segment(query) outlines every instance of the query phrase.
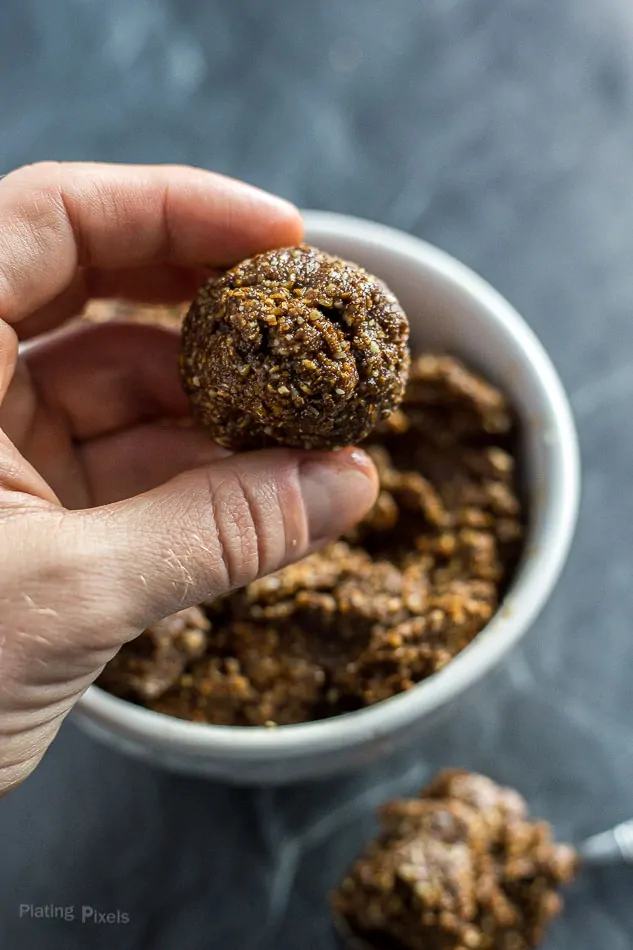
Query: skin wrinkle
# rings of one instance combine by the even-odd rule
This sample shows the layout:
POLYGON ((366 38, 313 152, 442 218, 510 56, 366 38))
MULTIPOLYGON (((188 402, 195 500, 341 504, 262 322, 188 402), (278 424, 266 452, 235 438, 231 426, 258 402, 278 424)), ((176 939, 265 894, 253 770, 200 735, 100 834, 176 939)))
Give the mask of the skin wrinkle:
MULTIPOLYGON (((36 662, 44 664, 55 658, 55 652, 61 652, 63 656, 66 652, 63 646, 63 638, 52 637, 43 634, 32 627, 28 630, 17 630, 14 634, 14 644, 19 646, 22 642, 26 643, 28 648, 35 646, 39 647, 41 651, 39 655, 35 655, 32 659, 29 656, 29 662, 36 662)), ((45 630, 50 631, 48 624, 45 630)))
MULTIPOLYGON (((38 615, 50 615, 51 608, 49 600, 58 596, 58 590, 68 587, 69 579, 77 576, 77 565, 93 563, 103 569, 108 567, 99 550, 92 547, 81 518, 60 510, 50 509, 40 521, 47 536, 58 540, 59 554, 54 564, 42 563, 41 555, 31 530, 25 535, 20 529, 18 522, 14 521, 17 546, 13 548, 14 559, 19 554, 28 563, 16 577, 14 567, 8 566, 9 572, 13 574, 13 582, 16 588, 22 588, 23 601, 28 615, 34 616, 32 604, 36 604, 38 615), (24 590, 24 585, 29 583, 29 575, 33 566, 37 566, 36 587, 24 590)), ((74 583, 73 615, 84 621, 94 614, 96 622, 100 614, 100 596, 103 589, 104 575, 98 573, 82 575, 80 584, 74 583)), ((48 635, 50 624, 46 621, 47 636, 43 639, 51 648, 64 642, 55 637, 54 642, 48 635)), ((63 624, 72 630, 73 624, 66 618, 63 624)), ((36 629, 31 635, 39 636, 36 629)), ((101 624, 94 629, 103 629, 101 624)))
POLYGON ((206 544, 201 545, 203 551, 210 554, 212 562, 219 568, 218 586, 223 589, 229 589, 231 584, 230 573, 227 564, 226 555, 221 528, 221 517, 218 506, 216 494, 223 484, 223 480, 214 486, 211 473, 206 472, 205 486, 208 493, 207 515, 210 519, 208 537, 215 539, 218 551, 211 552, 206 544))
MULTIPOLYGON (((3 708, 3 717, 25 717, 23 721, 28 721, 31 716, 38 714, 39 708, 33 709, 33 697, 31 693, 31 688, 35 692, 36 686, 32 687, 28 684, 18 683, 8 677, 3 682, 0 697, 0 704, 3 708)), ((57 702, 55 688, 51 690, 47 689, 46 697, 47 701, 57 702)), ((67 690, 63 697, 64 702, 67 697, 67 690)), ((67 687, 67 681, 63 680, 63 685, 67 687)))
MULTIPOLYGON (((307 517, 299 483, 299 471, 297 467, 290 475, 290 477, 272 486, 275 493, 275 501, 283 527, 282 542, 287 556, 292 556, 292 552, 296 547, 307 548, 309 543, 307 524, 307 517)), ((271 561, 277 562, 279 558, 271 558, 271 561)), ((275 537, 276 531, 271 535, 275 537)))
MULTIPOLYGON (((47 195, 46 212, 51 208, 57 208, 57 218, 55 231, 57 235, 61 226, 62 231, 70 232, 72 243, 74 247, 74 259, 72 263, 72 272, 82 265, 85 251, 84 242, 80 221, 74 221, 67 202, 63 188, 59 184, 50 186, 51 192, 47 195)), ((39 229, 31 224, 31 229, 37 233, 39 229)), ((56 163, 52 163, 53 169, 57 170, 56 163)))
POLYGON ((245 497, 239 478, 235 472, 230 472, 219 484, 212 487, 213 501, 213 511, 224 564, 226 568, 226 579, 228 588, 233 589, 241 585, 243 575, 252 575, 253 555, 258 556, 253 541, 255 530, 248 501, 245 497), (246 537, 250 543, 245 542, 246 537))
POLYGON ((32 729, 25 730, 23 735, 17 734, 11 737, 3 737, 2 741, 3 753, 0 767, 7 767, 16 766, 33 759, 37 754, 38 747, 41 742, 42 737, 49 729, 53 729, 55 734, 60 726, 52 719, 51 722, 37 726, 32 729))
POLYGON ((162 232, 159 240, 162 244, 155 256, 159 260, 166 260, 172 258, 173 248, 175 244, 172 232, 171 222, 172 216, 170 201, 170 192, 169 183, 166 183, 162 190, 161 199, 162 210, 161 214, 162 232))
MULTIPOLYGON (((55 241, 60 245, 64 243, 63 231, 71 230, 73 242, 78 249, 77 241, 72 224, 66 210, 63 193, 60 188, 52 188, 40 194, 36 193, 33 197, 25 195, 24 204, 27 208, 30 203, 36 208, 38 216, 34 222, 30 221, 26 229, 27 237, 25 244, 30 243, 32 233, 38 246, 39 255, 48 254, 50 241, 46 237, 50 231, 54 236, 55 241)), ((73 271, 77 265, 78 259, 73 264, 73 271)))
POLYGON ((22 783, 32 770, 32 765, 34 758, 33 750, 25 750, 25 752, 16 759, 0 763, 0 797, 13 789, 22 783), (3 774, 9 776, 8 780, 2 780, 3 774))
MULTIPOLYGON (((245 563, 253 575, 257 576, 266 570, 266 565, 271 562, 267 552, 267 526, 270 520, 268 505, 257 504, 253 497, 253 492, 257 492, 261 498, 263 490, 258 487, 253 488, 241 475, 240 470, 236 469, 235 480, 244 502, 243 524, 240 524, 239 536, 241 550, 237 559, 239 563, 245 563)), ((276 515, 278 512, 276 493, 273 505, 276 515)))
POLYGON ((174 590, 179 591, 179 597, 180 603, 184 605, 187 601, 187 593, 195 587, 195 583, 192 575, 186 565, 173 548, 168 548, 166 558, 166 563, 180 575, 181 581, 175 578, 172 583, 174 590))
POLYGON ((68 695, 52 704, 50 698, 46 697, 46 705, 43 709, 33 710, 26 716, 20 711, 15 724, 10 726, 12 717, 11 712, 3 711, 0 723, 0 738, 9 739, 22 735, 28 735, 43 729, 50 725, 63 713, 67 711, 72 695, 68 695), (41 719, 37 719, 37 714, 46 710, 47 715, 41 719), (35 722, 30 722, 30 718, 36 718, 35 722))
MULTIPOLYGON (((111 572, 120 581, 126 574, 128 562, 131 570, 130 579, 136 576, 140 581, 139 589, 129 582, 120 591, 116 601, 121 605, 121 627, 130 631, 126 639, 136 636, 143 627, 160 619, 170 612, 170 607, 165 606, 166 584, 175 595, 167 594, 167 600, 170 605, 174 599, 173 610, 180 609, 189 590, 201 587, 201 579, 196 580, 184 563, 184 554, 177 554, 174 548, 174 537, 157 538, 155 534, 148 538, 143 538, 143 545, 132 552, 128 547, 127 532, 131 526, 123 526, 119 519, 118 504, 111 508, 95 509, 90 513, 100 527, 98 533, 110 546, 109 555, 112 561, 112 568, 101 560, 101 571, 106 575, 111 572), (136 601, 137 590, 150 591, 154 607, 151 615, 139 616, 136 601), (135 560, 151 558, 154 570, 150 579, 144 572, 133 574, 132 553, 135 560)), ((165 523, 165 500, 148 500, 139 514, 139 520, 146 524, 159 526, 165 523)), ((195 519, 187 513, 187 507, 198 512, 199 506, 189 493, 182 492, 183 514, 173 519, 173 523, 186 523, 195 519)), ((194 537, 183 532, 186 536, 178 539, 179 549, 186 540, 187 560, 198 562, 199 558, 194 552, 198 544, 194 537)), ((216 560, 218 555, 207 545, 203 549, 216 560)), ((209 537, 214 537, 214 526, 212 522, 209 527, 209 537)), ((212 518, 211 505, 207 505, 205 514, 212 518)), ((147 596, 144 592, 143 603, 147 596)))
MULTIPOLYGON (((82 668, 82 672, 91 668, 97 660, 104 663, 112 656, 115 648, 110 645, 102 646, 96 641, 86 642, 82 649, 73 651, 72 659, 68 655, 76 629, 82 626, 87 613, 86 606, 79 600, 71 613, 62 620, 58 614, 57 623, 53 623, 40 612, 36 616, 28 605, 22 617, 22 627, 13 630, 10 641, 6 645, 6 653, 3 671, 10 670, 25 681, 29 681, 29 670, 39 665, 48 670, 51 678, 59 663, 61 671, 69 676, 79 664, 82 668)), ((48 589, 52 594, 57 585, 49 584, 48 589)), ((99 613, 94 610, 96 623, 99 613)), ((107 629, 107 624, 99 629, 107 629)))
MULTIPOLYGON (((25 617, 24 626, 13 631, 10 641, 5 641, 1 668, 6 682, 0 696, 0 707, 16 710, 16 697, 13 690, 6 691, 6 683, 20 683, 20 696, 30 699, 30 709, 46 708, 57 699, 66 704, 65 711, 72 705, 73 697, 84 690, 94 679, 94 670, 103 668, 116 652, 120 631, 113 632, 112 643, 106 647, 95 644, 88 645, 80 652, 73 648, 73 640, 85 622, 85 609, 80 607, 74 614, 65 618, 63 631, 59 629, 59 624, 42 626, 39 617, 40 629, 34 629, 33 620, 25 617)), ((17 708, 22 707, 22 702, 17 700, 17 708)))
MULTIPOLYGON (((29 773, 32 769, 23 769, 22 766, 30 765, 37 754, 37 743, 32 743, 31 746, 27 746, 25 750, 16 757, 12 758, 3 756, 4 761, 0 762, 0 776, 4 772, 10 772, 14 769, 18 769, 18 778, 15 784, 19 784, 29 773)), ((54 730, 57 734, 58 729, 54 730)))
MULTIPOLYGON (((202 537, 199 534, 193 533, 190 536, 193 545, 194 545, 208 555, 210 559, 217 557, 218 552, 203 541, 202 537)), ((147 583, 143 576, 143 582, 147 583)))
MULTIPOLYGON (((74 689, 82 685, 84 689, 90 684, 94 669, 98 666, 102 669, 110 661, 117 650, 117 646, 111 646, 107 648, 95 648, 83 658, 75 657, 66 661, 59 667, 54 667, 51 663, 39 662, 36 667, 43 673, 44 680, 40 681, 31 674, 29 684, 34 690, 44 685, 48 689, 52 686, 62 686, 72 682, 74 689)), ((36 668, 31 660, 29 674, 33 673, 36 668)))
MULTIPOLYGON (((151 555, 161 567, 149 581, 145 574, 137 574, 142 588, 152 590, 158 608, 150 619, 153 623, 171 611, 161 607, 161 601, 164 597, 163 585, 167 579, 176 600, 173 609, 180 609, 187 600, 200 600, 216 591, 226 588, 230 581, 225 564, 219 521, 222 516, 216 505, 216 494, 225 481, 212 481, 209 473, 205 472, 205 490, 202 495, 208 500, 201 503, 198 492, 185 491, 182 496, 183 511, 176 520, 181 527, 178 540, 179 550, 186 551, 186 559, 192 564, 200 565, 199 576, 195 577, 185 563, 184 554, 178 554, 170 541, 166 537, 164 549, 153 537, 154 550, 151 555), (202 507, 209 522, 204 541, 202 533, 189 530, 189 525, 194 523, 202 507)), ((164 522, 164 502, 151 501, 142 516, 142 521, 158 525, 164 522)), ((133 603, 135 591, 128 588, 125 592, 127 603, 127 618, 132 627, 146 626, 147 617, 142 621, 136 616, 129 599, 130 594, 133 603)), ((115 550, 126 543, 125 536, 113 541, 115 550)), ((106 509, 99 513, 99 519, 107 525, 108 515, 106 509)), ((116 515, 109 513, 119 537, 116 515)), ((125 549, 116 558, 126 558, 125 549)), ((111 529, 106 529, 106 534, 112 535, 111 529)))

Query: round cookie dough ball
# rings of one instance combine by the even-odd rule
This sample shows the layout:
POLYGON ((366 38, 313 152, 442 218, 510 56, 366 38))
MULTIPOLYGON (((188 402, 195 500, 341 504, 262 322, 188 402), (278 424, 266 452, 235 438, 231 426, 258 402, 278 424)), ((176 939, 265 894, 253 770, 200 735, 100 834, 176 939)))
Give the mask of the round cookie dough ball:
POLYGON ((305 245, 267 252, 244 261, 203 286, 187 314, 182 331, 181 374, 194 416, 220 445, 236 450, 278 445, 302 448, 331 449, 361 442, 379 422, 395 410, 403 398, 409 368, 408 323, 404 312, 386 286, 357 266, 305 245))

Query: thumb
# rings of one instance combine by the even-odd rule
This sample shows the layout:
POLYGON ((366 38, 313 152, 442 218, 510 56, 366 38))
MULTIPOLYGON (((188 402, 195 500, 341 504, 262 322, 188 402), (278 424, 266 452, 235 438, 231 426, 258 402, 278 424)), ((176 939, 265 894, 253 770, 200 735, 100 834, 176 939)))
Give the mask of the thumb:
POLYGON ((80 513, 90 521, 83 526, 86 538, 95 551, 104 552, 99 561, 110 582, 108 596, 122 606, 124 625, 138 629, 187 606, 215 598, 302 557, 319 544, 346 531, 363 517, 376 499, 377 477, 372 462, 357 448, 332 453, 315 453, 275 450, 230 456, 209 466, 180 475, 159 488, 126 501, 80 513))
POLYGON ((357 449, 328 454, 302 453, 279 450, 232 456, 176 477, 158 488, 127 501, 83 511, 68 511, 19 493, 1 509, 0 577, 2 581, 0 620, 0 719, 0 793, 20 782, 31 771, 54 736, 64 715, 126 638, 132 638, 156 620, 178 610, 221 595, 308 553, 317 544, 348 529, 372 506, 377 490, 377 475, 369 459, 357 449))

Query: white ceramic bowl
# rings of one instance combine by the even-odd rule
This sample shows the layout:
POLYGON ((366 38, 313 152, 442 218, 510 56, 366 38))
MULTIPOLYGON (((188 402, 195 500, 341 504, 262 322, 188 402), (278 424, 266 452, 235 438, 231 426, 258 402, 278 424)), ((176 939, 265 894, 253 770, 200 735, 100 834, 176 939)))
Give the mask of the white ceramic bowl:
POLYGON ((538 340, 513 307, 478 276, 446 254, 415 238, 370 222, 330 213, 306 212, 307 242, 361 264, 385 280, 400 300, 410 319, 413 349, 426 347, 448 351, 464 358, 509 395, 518 410, 522 425, 522 453, 530 510, 529 533, 525 555, 501 610, 469 647, 440 672, 405 693, 374 706, 328 720, 274 729, 223 727, 191 723, 152 712, 112 696, 95 686, 88 688, 74 715, 88 733, 128 754, 177 771, 206 775, 236 783, 288 783, 354 769, 428 734, 442 716, 459 714, 460 699, 491 672, 531 626, 553 589, 566 558, 576 522, 579 493, 579 457, 575 429, 568 402, 556 372, 538 340))

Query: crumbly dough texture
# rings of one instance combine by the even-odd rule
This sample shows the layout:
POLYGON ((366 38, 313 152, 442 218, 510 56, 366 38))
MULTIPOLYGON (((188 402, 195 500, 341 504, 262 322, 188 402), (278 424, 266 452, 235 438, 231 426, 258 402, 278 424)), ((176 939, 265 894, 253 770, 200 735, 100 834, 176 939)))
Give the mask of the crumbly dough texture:
POLYGON ((526 802, 516 791, 501 787, 484 776, 457 770, 444 771, 417 798, 387 802, 380 811, 381 831, 350 870, 332 898, 333 911, 352 933, 377 950, 529 950, 541 942, 548 924, 562 909, 559 886, 572 880, 578 865, 578 856, 570 846, 554 843, 548 823, 529 820, 526 802))
POLYGON ((496 611, 521 549, 524 516, 516 489, 514 420, 504 396, 452 357, 424 354, 413 360, 403 404, 372 433, 365 446, 377 465, 381 491, 374 509, 349 536, 300 562, 185 616, 196 645, 202 634, 205 647, 192 649, 180 626, 164 622, 124 646, 98 681, 107 690, 160 712, 194 721, 239 726, 284 725, 328 717, 367 706, 408 689, 446 665, 477 635, 496 611))
POLYGON ((366 270, 305 245, 262 253, 209 280, 200 291, 184 321, 182 333, 181 377, 195 417, 219 444, 237 450, 279 445, 303 448, 328 449, 354 444, 366 438, 379 421, 391 414, 403 399, 409 364, 407 319, 393 294, 366 270))
POLYGON ((193 607, 179 612, 159 622, 142 633, 135 641, 134 650, 129 652, 122 650, 108 663, 101 675, 100 683, 106 690, 110 688, 122 697, 149 702, 161 696, 183 673, 188 663, 200 657, 208 646, 208 635, 211 625, 201 608, 193 607))

